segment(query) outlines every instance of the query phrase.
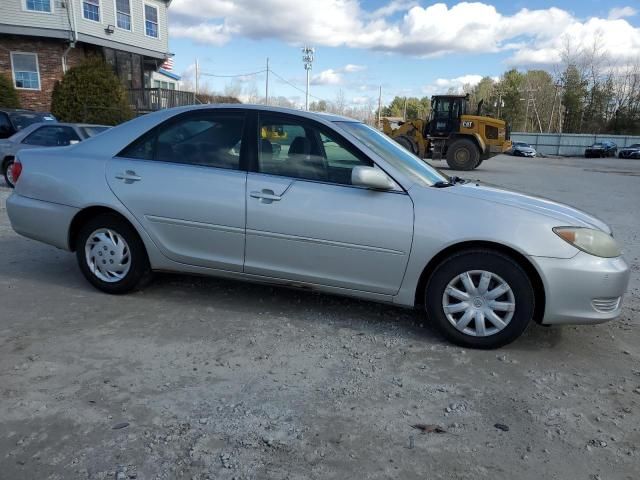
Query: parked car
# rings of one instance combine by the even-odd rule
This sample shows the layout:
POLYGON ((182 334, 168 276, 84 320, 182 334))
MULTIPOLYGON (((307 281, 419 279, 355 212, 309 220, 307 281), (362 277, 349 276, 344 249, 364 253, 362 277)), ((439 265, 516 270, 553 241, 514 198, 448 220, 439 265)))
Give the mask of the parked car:
POLYGON ((612 142, 607 141, 603 142, 598 142, 593 144, 585 150, 585 158, 597 157, 601 158, 613 156, 615 157, 617 152, 617 145, 612 142))
POLYGON ((559 203, 456 178, 448 178, 375 129, 344 117, 263 106, 220 106, 203 105, 170 109, 142 116, 78 144, 57 149, 20 151, 13 168, 17 187, 7 201, 7 212, 15 232, 75 253, 82 273, 93 286, 107 293, 121 294, 143 286, 154 270, 193 273, 303 288, 424 309, 430 320, 453 342, 470 347, 495 348, 515 340, 532 320, 547 325, 607 322, 619 315, 630 272, 609 226, 591 215, 559 203), (262 129, 287 132, 287 138, 263 138, 262 129))
POLYGON ((54 122, 58 120, 50 113, 35 112, 30 110, 18 109, 0 108, 0 139, 4 139, 13 135, 22 129, 34 123, 41 122, 54 122))
POLYGON ((640 144, 633 144, 623 148, 619 150, 618 156, 619 158, 640 159, 640 144))
POLYGON ((18 151, 25 149, 61 146, 67 146, 79 142, 105 130, 110 127, 100 125, 41 122, 27 126, 6 140, 0 140, 0 163, 5 180, 9 187, 14 187, 14 182, 11 166, 18 151))
POLYGON ((531 158, 535 157, 537 154, 536 150, 528 144, 524 142, 513 142, 513 145, 510 151, 510 153, 514 156, 530 157, 531 158))

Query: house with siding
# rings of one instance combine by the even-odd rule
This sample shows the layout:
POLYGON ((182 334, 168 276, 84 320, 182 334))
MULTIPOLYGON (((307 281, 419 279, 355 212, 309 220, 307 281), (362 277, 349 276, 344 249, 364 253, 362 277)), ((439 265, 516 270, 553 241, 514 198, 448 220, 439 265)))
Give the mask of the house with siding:
POLYGON ((56 81, 60 80, 66 71, 90 55, 100 55, 110 64, 127 89, 141 89, 153 87, 155 75, 168 57, 168 30, 167 13, 171 0, 0 0, 0 75, 4 75, 11 79, 19 94, 23 107, 44 111, 50 108, 52 90, 56 81))

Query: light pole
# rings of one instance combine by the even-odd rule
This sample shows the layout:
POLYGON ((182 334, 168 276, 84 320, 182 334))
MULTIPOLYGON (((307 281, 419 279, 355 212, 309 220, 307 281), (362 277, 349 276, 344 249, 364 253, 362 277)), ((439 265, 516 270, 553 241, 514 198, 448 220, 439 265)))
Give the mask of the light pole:
POLYGON ((314 60, 315 49, 311 47, 306 46, 301 49, 303 54, 302 58, 306 72, 306 91, 305 106, 305 110, 309 110, 309 95, 310 73, 312 68, 312 64, 314 60))

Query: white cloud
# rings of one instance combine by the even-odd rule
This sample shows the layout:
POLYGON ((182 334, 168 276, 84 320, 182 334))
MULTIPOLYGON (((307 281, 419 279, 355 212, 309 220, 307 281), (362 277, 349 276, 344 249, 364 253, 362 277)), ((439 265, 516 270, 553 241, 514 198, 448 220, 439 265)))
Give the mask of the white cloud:
POLYGON ((350 64, 348 64, 343 67, 343 71, 349 73, 353 73, 362 71, 366 69, 366 67, 362 65, 350 64))
POLYGON ((317 75, 313 76, 310 83, 313 85, 337 85, 341 84, 343 79, 341 73, 333 69, 328 69, 323 71, 322 71, 317 75))
POLYGON ((391 0, 387 5, 383 6, 372 12, 370 16, 373 18, 378 18, 387 17, 401 11, 405 11, 414 6, 419 5, 418 1, 414 0, 391 0))
POLYGON ((318 75, 314 75, 311 80, 311 85, 338 85, 343 83, 344 78, 344 74, 355 73, 365 70, 366 68, 364 65, 348 64, 340 68, 334 69, 328 69, 321 71, 318 75))
POLYGON ((611 20, 615 20, 634 16, 638 14, 638 12, 635 8, 628 6, 623 7, 616 7, 612 8, 609 12, 608 18, 611 20))
POLYGON ((601 50, 618 63, 628 62, 640 56, 640 28, 631 25, 626 18, 637 13, 632 7, 613 8, 607 18, 580 19, 564 9, 553 7, 535 10, 523 9, 511 15, 500 13, 494 5, 480 2, 462 2, 448 6, 444 3, 437 3, 423 7, 411 0, 392 0, 375 11, 364 10, 361 0, 181 0, 174 0, 171 7, 171 34, 175 37, 190 38, 198 42, 221 45, 236 37, 259 39, 276 39, 297 45, 308 43, 317 46, 363 48, 423 57, 432 57, 458 53, 482 53, 511 52, 510 63, 519 65, 555 63, 560 57, 560 52, 568 42, 578 48, 591 48, 594 38, 602 38, 601 50))
MULTIPOLYGON (((423 87, 423 93, 426 95, 445 94, 451 89, 457 93, 462 93, 464 86, 476 86, 484 77, 483 75, 473 74, 465 75, 453 78, 438 78, 433 82, 423 87)), ((499 77, 492 77, 494 81, 498 81, 499 77)))

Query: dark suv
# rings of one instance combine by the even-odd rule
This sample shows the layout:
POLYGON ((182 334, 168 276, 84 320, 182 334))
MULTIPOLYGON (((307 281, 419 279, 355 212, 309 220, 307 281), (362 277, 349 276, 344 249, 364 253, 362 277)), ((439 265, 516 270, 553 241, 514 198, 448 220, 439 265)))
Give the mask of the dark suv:
POLYGON ((608 141, 598 142, 585 149, 585 158, 597 157, 602 158, 611 156, 615 157, 617 152, 617 146, 615 143, 608 141))
POLYGON ((8 138, 20 130, 34 123, 41 122, 45 122, 49 121, 53 122, 57 121, 55 117, 49 113, 36 112, 30 110, 18 109, 0 108, 0 139, 8 138))

